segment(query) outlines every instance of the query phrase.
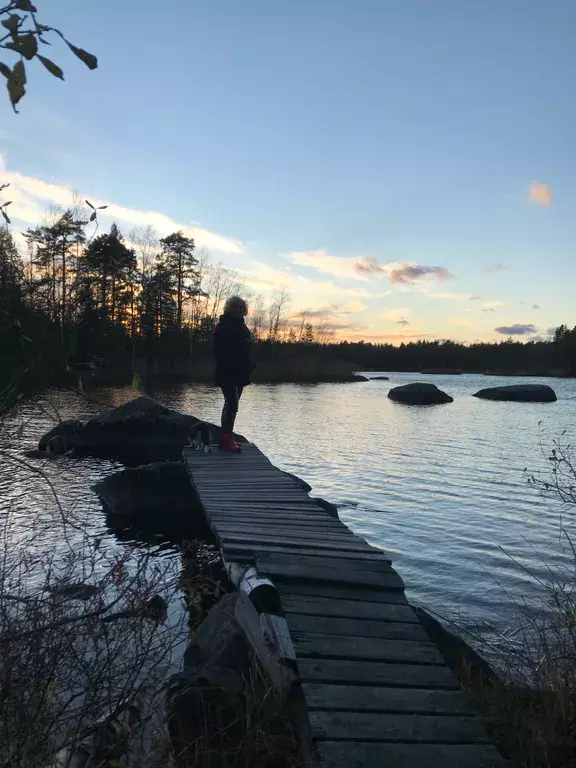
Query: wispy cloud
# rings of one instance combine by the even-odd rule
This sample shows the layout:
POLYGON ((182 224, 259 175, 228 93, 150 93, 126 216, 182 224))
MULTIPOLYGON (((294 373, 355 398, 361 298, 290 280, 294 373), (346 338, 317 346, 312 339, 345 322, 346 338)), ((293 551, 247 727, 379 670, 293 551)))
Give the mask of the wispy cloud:
POLYGON ((532 304, 531 307, 532 310, 537 310, 541 309, 541 306, 537 304, 532 304))
POLYGON ((510 267, 502 263, 494 263, 485 267, 484 271, 487 273, 494 273, 506 270, 510 267))
POLYGON ((378 319, 380 319, 388 322, 392 322, 399 325, 410 325, 410 322, 406 319, 410 314, 410 309, 405 307, 400 308, 394 308, 385 310, 378 314, 378 319))
POLYGON ((473 295, 469 297, 470 302, 471 301, 479 301, 484 300, 484 297, 480 295, 473 295))
POLYGON ((496 300, 492 301, 485 302, 482 308, 482 312, 494 312, 498 309, 502 308, 505 304, 501 301, 496 300))
POLYGON ((298 251, 290 252, 288 256, 292 263, 301 266, 312 268, 320 272, 332 275, 336 277, 349 278, 360 280, 368 279, 356 269, 356 265, 359 259, 368 259, 371 257, 347 257, 337 256, 329 253, 324 249, 316 249, 318 250, 298 251))
POLYGON ((546 207, 552 206, 553 196, 550 187, 546 184, 533 181, 530 185, 527 192, 527 199, 530 204, 546 207))
POLYGON ((511 336, 518 336, 538 333, 536 327, 532 324, 526 324, 516 323, 510 326, 500 326, 495 328, 495 332, 496 332, 502 335, 511 336))
MULTIPOLYGON (((120 227, 142 227, 151 225, 156 229, 160 236, 164 236, 176 230, 182 230, 189 236, 193 237, 198 245, 219 252, 236 255, 242 254, 244 249, 240 241, 197 226, 191 226, 175 220, 161 212, 137 209, 120 205, 110 200, 103 199, 83 190, 79 195, 81 199, 88 198, 96 206, 107 205, 107 210, 100 212, 100 219, 107 221, 116 221, 120 227)), ((74 191, 67 185, 48 182, 40 178, 27 176, 18 172, 5 169, 3 159, 0 155, 0 171, 3 180, 10 182, 10 197, 13 201, 10 211, 12 218, 26 224, 36 223, 40 221, 46 206, 53 205, 64 208, 74 204, 74 191)))
POLYGON ((435 278, 442 281, 455 278, 446 268, 439 266, 430 266, 413 263, 399 262, 392 262, 381 264, 372 257, 365 257, 357 262, 356 269, 361 275, 384 275, 388 277, 390 283, 412 285, 421 279, 430 278, 435 278))

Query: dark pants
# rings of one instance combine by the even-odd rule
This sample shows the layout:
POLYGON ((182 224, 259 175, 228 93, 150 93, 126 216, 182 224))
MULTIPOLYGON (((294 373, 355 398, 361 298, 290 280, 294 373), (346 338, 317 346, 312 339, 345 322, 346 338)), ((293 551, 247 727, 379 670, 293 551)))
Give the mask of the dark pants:
POLYGON ((244 387, 236 385, 228 385, 221 387, 225 399, 221 420, 221 425, 224 432, 233 432, 240 399, 244 387))

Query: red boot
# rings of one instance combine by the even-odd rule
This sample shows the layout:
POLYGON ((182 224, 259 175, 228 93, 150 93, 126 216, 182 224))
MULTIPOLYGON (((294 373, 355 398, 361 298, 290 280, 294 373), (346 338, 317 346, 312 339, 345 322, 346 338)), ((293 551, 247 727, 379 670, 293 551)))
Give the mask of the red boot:
POLYGON ((235 453, 240 453, 241 449, 239 445, 235 442, 234 438, 234 434, 231 432, 226 432, 222 434, 219 445, 220 450, 235 453))

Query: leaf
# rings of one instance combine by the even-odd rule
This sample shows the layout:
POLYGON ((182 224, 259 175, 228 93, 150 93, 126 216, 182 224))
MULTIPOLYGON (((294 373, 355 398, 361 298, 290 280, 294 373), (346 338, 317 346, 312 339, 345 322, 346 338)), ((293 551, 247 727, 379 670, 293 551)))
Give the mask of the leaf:
POLYGON ((1 22, 3 26, 11 32, 15 32, 18 29, 21 19, 24 18, 12 13, 7 20, 6 19, 1 22))
POLYGON ((36 54, 38 50, 38 45, 36 37, 34 34, 26 34, 28 35, 18 36, 15 42, 17 42, 19 46, 19 51, 27 60, 31 60, 36 54))
POLYGON ((85 202, 90 208, 94 209, 94 207, 90 201, 86 199, 85 202))
POLYGON ((97 215, 96 211, 93 211, 93 212, 90 217, 89 220, 91 222, 95 220, 97 215))
POLYGON ((72 51, 80 60, 84 62, 89 69, 93 70, 98 67, 98 62, 97 57, 90 53, 66 41, 67 44, 72 51))
POLYGON ((37 7, 32 4, 30 0, 15 0, 15 7, 20 10, 34 13, 37 12, 37 7))
POLYGON ((141 380, 138 374, 134 373, 131 385, 131 389, 136 391, 140 391, 141 384, 141 380))
POLYGON ((16 106, 20 100, 25 94, 26 73, 23 61, 16 62, 12 70, 10 78, 7 81, 7 86, 10 98, 14 111, 17 113, 16 106))
POLYGON ((64 81, 64 75, 62 69, 56 64, 48 58, 38 54, 37 57, 42 63, 47 70, 54 76, 64 81))
MULTIPOLYGON (((9 187, 11 183, 12 182, 8 182, 1 185, 0 186, 0 192, 9 187)), ((11 75, 11 70, 10 73, 11 75)))
MULTIPOLYGON (((5 63, 1 62, 0 63, 0 72, 4 77, 9 78, 11 75, 11 69, 5 63)), ((2 189, 4 185, 2 185, 1 187, 0 185, 0 190, 2 189)))
POLYGON ((107 205, 103 205, 98 207, 98 210, 102 210, 107 208, 109 206, 107 205))
POLYGON ((1 206, 0 206, 1 208, 5 208, 13 203, 11 202, 13 201, 7 201, 1 206))
POLYGON ((11 220, 3 209, 0 209, 0 212, 2 215, 7 224, 11 224, 11 220))

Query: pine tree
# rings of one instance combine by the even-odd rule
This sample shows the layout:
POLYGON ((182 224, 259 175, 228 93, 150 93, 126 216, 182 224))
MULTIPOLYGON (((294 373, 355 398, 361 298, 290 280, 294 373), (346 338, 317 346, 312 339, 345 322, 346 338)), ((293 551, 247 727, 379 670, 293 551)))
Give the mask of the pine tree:
POLYGON ((177 231, 160 240, 162 251, 161 258, 166 268, 174 274, 176 285, 176 327, 179 332, 182 328, 183 308, 186 300, 200 294, 198 272, 196 268, 199 262, 194 255, 195 244, 193 239, 186 237, 182 231, 177 231))
POLYGON ((103 234, 93 240, 85 250, 82 262, 82 271, 83 277, 92 287, 96 296, 95 300, 100 312, 101 317, 112 323, 125 319, 127 314, 126 310, 129 303, 130 285, 136 266, 136 257, 134 251, 124 244, 122 235, 116 224, 112 224, 109 234, 103 234))

